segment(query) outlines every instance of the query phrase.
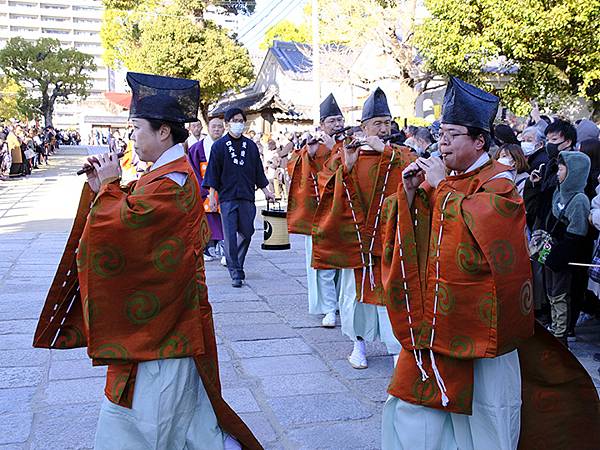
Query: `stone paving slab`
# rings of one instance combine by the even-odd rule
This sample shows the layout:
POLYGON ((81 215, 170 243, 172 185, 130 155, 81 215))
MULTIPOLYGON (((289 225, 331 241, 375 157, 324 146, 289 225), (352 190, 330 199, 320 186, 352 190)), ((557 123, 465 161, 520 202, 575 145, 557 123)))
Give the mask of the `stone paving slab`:
POLYGON ((44 349, 33 349, 6 350, 0 350, 0 367, 34 367, 47 365, 50 356, 48 351, 44 349))
POLYGON ((358 391, 363 397, 374 402, 384 403, 388 397, 387 389, 391 380, 388 376, 384 378, 360 379, 352 380, 351 383, 352 387, 358 391))
POLYGON ((232 342, 231 347, 239 358, 247 358, 271 356, 289 355, 308 354, 312 353, 312 349, 300 338, 286 338, 278 340, 264 340, 248 341, 232 342))
POLYGON ((26 412, 32 409, 33 402, 36 391, 36 387, 30 387, 26 388, 14 388, 0 389, 0 415, 7 414, 13 414, 21 412, 26 412))
POLYGON ((277 435, 268 418, 262 413, 241 413, 240 416, 246 424, 253 432, 257 438, 261 443, 267 443, 275 441, 277 439, 277 435))
POLYGON ((25 334, 29 340, 30 344, 32 343, 33 339, 33 332, 37 324, 37 319, 26 320, 12 320, 12 318, 8 320, 0 320, 0 335, 2 336, 1 340, 10 336, 17 336, 20 334, 25 334))
POLYGON ((242 359, 240 362, 243 372, 251 376, 262 377, 276 375, 284 375, 323 372, 328 372, 330 369, 321 359, 313 355, 290 355, 288 356, 282 356, 242 359))
POLYGON ((273 312, 246 312, 242 314, 238 313, 228 313, 214 314, 214 318, 218 328, 222 325, 242 325, 248 323, 249 321, 258 325, 263 324, 281 323, 281 319, 273 312))
POLYGON ((91 360, 87 359, 65 360, 53 360, 50 366, 49 380, 68 380, 73 379, 78 380, 82 378, 88 378, 99 377, 104 379, 107 370, 106 366, 92 366, 91 360))
POLYGON ((22 413, 18 414, 6 414, 2 416, 2 420, 0 420, 0 444, 7 444, 24 443, 28 439, 31 429, 33 414, 31 413, 22 413))
POLYGON ((243 413, 260 412, 261 410, 256 401, 251 391, 246 388, 223 388, 222 393, 223 397, 234 410, 239 413, 243 413))
POLYGON ((262 388, 265 393, 268 397, 283 397, 310 394, 323 394, 341 392, 346 392, 348 389, 339 381, 327 373, 322 373, 303 374, 294 374, 274 376, 270 376, 261 378, 262 388))
POLYGON ((76 348, 78 349, 60 350, 50 350, 52 357, 52 361, 71 360, 85 360, 90 361, 89 357, 85 348, 76 348))
POLYGON ((338 394, 303 395, 298 396, 268 399, 268 404, 284 426, 288 427, 313 423, 345 421, 368 418, 374 415, 373 409, 367 407, 359 401, 344 393, 338 394))
POLYGON ((37 367, 33 368, 13 367, 0 367, 0 389, 6 389, 13 388, 38 386, 43 381, 45 370, 42 368, 37 367))
POLYGON ((380 434, 381 424, 379 418, 360 422, 354 421, 345 421, 340 423, 326 424, 294 429, 287 434, 294 447, 301 450, 327 449, 336 450, 344 449, 361 450, 374 450, 380 448, 380 434))
POLYGON ((105 386, 105 378, 92 377, 94 378, 62 379, 54 381, 49 381, 46 389, 47 395, 46 402, 50 405, 64 405, 76 403, 87 403, 95 399, 97 400, 102 398, 105 386))
POLYGON ((307 342, 315 343, 340 342, 348 342, 348 338, 340 332, 339 323, 339 315, 336 320, 338 327, 334 329, 324 328, 320 327, 316 328, 302 328, 296 330, 307 342))
POLYGON ((0 331, 0 335, 3 335, 0 339, 0 350, 31 349, 32 343, 32 337, 28 334, 13 334, 15 330, 11 328, 7 330, 3 328, 0 331), (8 332, 6 334, 2 332, 3 330, 8 332))
POLYGON ((212 304, 213 314, 224 313, 237 313, 235 314, 250 312, 271 312, 271 309, 267 303, 260 301, 248 301, 250 302, 220 303, 212 304))
POLYGON ((71 405, 57 405, 36 414, 37 420, 34 428, 34 432, 30 439, 31 445, 30 450, 67 449, 92 449, 94 444, 95 432, 100 406, 100 402, 71 405))

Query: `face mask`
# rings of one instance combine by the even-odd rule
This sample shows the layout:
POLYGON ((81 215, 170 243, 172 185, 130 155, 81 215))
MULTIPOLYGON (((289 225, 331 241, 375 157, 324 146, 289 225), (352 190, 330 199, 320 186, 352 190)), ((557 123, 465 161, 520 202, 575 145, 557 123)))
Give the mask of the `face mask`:
POLYGON ((553 144, 555 143, 547 143, 546 146, 546 150, 550 158, 554 158, 558 156, 559 152, 559 151, 558 147, 565 141, 559 143, 553 144))
POLYGON ((512 167, 513 167, 514 163, 514 162, 511 158, 505 157, 501 157, 497 159, 498 163, 512 167))
POLYGON ((230 131, 233 135, 238 136, 242 134, 245 128, 245 124, 243 123, 235 122, 230 124, 230 131))
POLYGON ((534 153, 535 151, 535 143, 531 142, 521 142, 521 147, 523 152, 525 156, 528 156, 534 153))

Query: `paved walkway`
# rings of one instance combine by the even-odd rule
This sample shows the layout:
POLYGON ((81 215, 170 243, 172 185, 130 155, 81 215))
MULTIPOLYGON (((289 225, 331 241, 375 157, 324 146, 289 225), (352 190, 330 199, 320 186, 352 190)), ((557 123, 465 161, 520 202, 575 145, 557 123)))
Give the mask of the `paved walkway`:
MULTIPOLYGON (((248 284, 241 289, 231 288, 227 271, 215 261, 207 264, 209 295, 213 307, 219 347, 223 395, 254 431, 261 442, 269 449, 379 449, 381 411, 392 369, 392 359, 380 344, 368 345, 369 368, 361 371, 351 369, 345 359, 351 350, 351 342, 342 336, 339 329, 329 330, 320 327, 320 318, 307 315, 303 237, 292 237, 292 251, 268 252, 260 250, 261 234, 257 232, 247 259, 248 284)), ((52 161, 53 165, 26 179, 10 181, 0 185, 0 449, 91 449, 104 382, 105 369, 92 367, 84 350, 52 351, 31 348, 32 334, 68 234, 83 180, 73 175, 83 159, 81 150, 64 148, 52 161)), ((600 351, 600 347, 589 342, 600 335, 600 327, 596 325, 587 328, 573 348, 600 387, 597 364, 592 359, 592 353, 600 351)))

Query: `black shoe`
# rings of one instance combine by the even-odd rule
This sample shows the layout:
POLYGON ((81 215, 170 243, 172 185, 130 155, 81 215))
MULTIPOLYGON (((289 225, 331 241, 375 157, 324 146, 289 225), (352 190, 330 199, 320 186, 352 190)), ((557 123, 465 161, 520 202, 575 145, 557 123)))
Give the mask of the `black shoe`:
POLYGON ((238 279, 234 279, 233 281, 232 279, 232 287, 237 288, 241 288, 243 283, 242 284, 242 280, 238 279))

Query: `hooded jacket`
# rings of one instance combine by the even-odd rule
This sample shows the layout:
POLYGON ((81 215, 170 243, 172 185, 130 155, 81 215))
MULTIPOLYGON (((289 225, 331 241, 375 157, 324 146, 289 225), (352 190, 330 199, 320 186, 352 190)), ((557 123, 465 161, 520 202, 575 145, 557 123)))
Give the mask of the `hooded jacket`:
POLYGON ((581 242, 586 236, 588 232, 588 218, 590 211, 590 201, 584 192, 591 164, 588 156, 580 152, 574 151, 562 151, 559 155, 558 161, 565 164, 567 168, 566 178, 557 186, 552 199, 552 213, 546 229, 550 231, 555 240, 551 252, 546 261, 546 265, 554 271, 560 271, 567 268, 569 262, 575 262, 582 259, 581 250, 581 242))
POLYGON ((589 157, 583 153, 574 151, 564 151, 560 153, 559 160, 565 163, 567 167, 567 175, 563 182, 559 184, 553 195, 552 208, 553 216, 558 219, 560 215, 560 221, 566 225, 566 233, 581 236, 586 236, 588 229, 588 218, 590 210, 590 203, 588 198, 584 192, 586 186, 591 164, 589 157))

